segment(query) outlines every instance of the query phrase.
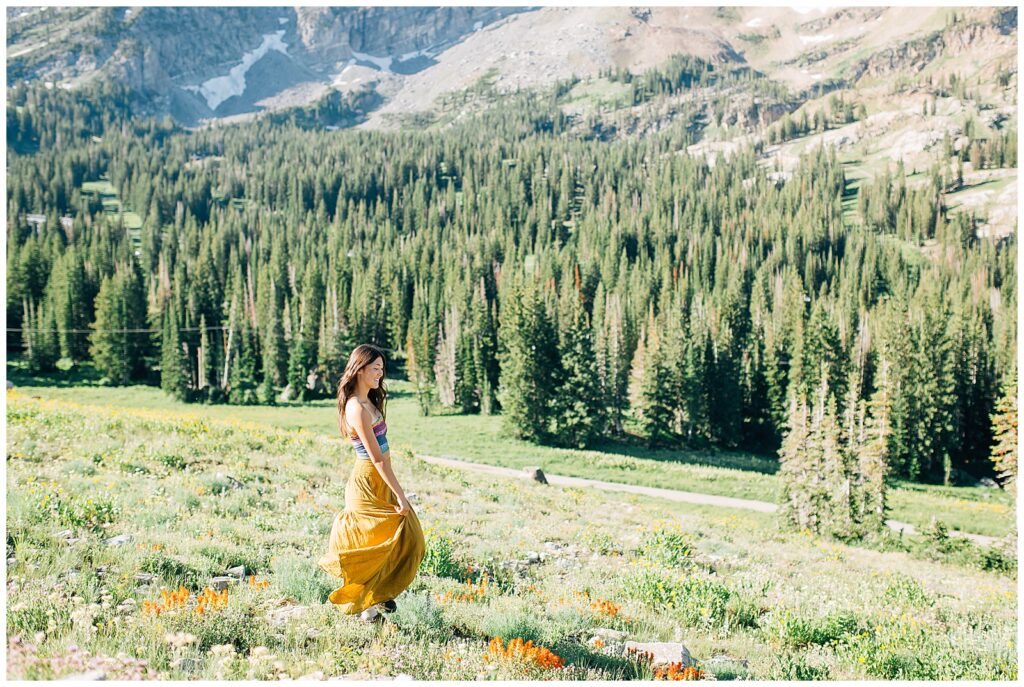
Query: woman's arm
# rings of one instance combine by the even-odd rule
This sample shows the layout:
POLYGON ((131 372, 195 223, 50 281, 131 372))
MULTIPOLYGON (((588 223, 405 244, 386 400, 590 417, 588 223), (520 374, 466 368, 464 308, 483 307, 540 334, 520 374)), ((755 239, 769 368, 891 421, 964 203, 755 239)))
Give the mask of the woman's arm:
POLYGON ((369 454, 374 465, 384 481, 395 495, 398 502, 399 513, 404 515, 410 508, 408 500, 394 473, 390 463, 390 458, 384 456, 370 424, 371 418, 369 413, 360 403, 357 411, 346 409, 346 419, 358 436, 369 454))

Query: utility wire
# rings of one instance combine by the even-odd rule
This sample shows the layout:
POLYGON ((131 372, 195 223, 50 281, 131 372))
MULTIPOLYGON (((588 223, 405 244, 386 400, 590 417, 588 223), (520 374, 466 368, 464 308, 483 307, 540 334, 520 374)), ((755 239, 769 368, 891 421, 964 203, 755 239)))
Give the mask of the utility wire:
MULTIPOLYGON (((92 333, 98 332, 109 333, 152 333, 161 332, 163 329, 55 329, 30 328, 7 328, 6 332, 24 332, 28 331, 35 332, 92 333)), ((188 327, 186 328, 178 328, 178 331, 203 331, 202 327, 188 327)), ((230 328, 225 326, 207 326, 205 330, 225 330, 230 328)))

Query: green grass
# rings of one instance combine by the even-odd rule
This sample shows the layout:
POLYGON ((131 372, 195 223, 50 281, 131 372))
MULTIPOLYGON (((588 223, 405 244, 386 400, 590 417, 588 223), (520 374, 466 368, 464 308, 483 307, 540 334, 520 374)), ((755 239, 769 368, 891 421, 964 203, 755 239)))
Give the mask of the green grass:
POLYGON ((591 110, 604 107, 615 109, 631 106, 632 102, 632 86, 626 83, 612 82, 603 78, 596 78, 591 80, 583 81, 577 84, 567 93, 562 97, 560 105, 564 106, 573 105, 577 106, 584 105, 591 110))
POLYGON ((99 181, 94 181, 84 182, 82 185, 82 192, 88 194, 108 195, 116 197, 118 192, 109 180, 101 180, 99 181))
MULTIPOLYGON (((547 473, 770 502, 776 502, 780 486, 775 457, 728 451, 652 450, 637 445, 609 442, 589 451, 540 446, 510 438, 503 433, 501 416, 455 415, 421 416, 408 384, 400 380, 389 380, 389 440, 394 447, 419 453, 511 468, 539 466, 547 473)), ((28 378, 9 366, 11 378, 17 384, 44 384, 26 389, 26 393, 50 399, 62 399, 88 405, 122 406, 198 414, 212 419, 241 420, 284 429, 300 429, 326 436, 337 436, 336 401, 330 400, 269 406, 188 405, 173 400, 156 387, 139 386, 116 388, 84 385, 81 371, 64 386, 49 386, 46 378, 28 378)), ((1011 498, 1000 490, 969 487, 950 488, 901 482, 889 492, 890 517, 924 529, 934 516, 949 528, 996 537, 1007 535, 1014 523, 1011 498)))
MULTIPOLYGON (((433 557, 398 600, 400 612, 380 626, 365 624, 321 601, 335 582, 316 567, 354 459, 345 443, 318 433, 239 422, 239 407, 223 421, 202 413, 216 408, 140 407, 138 389, 123 395, 132 408, 90 406, 82 399, 32 399, 43 388, 20 387, 7 395, 7 521, 9 565, 7 583, 8 676, 13 679, 54 679, 91 669, 90 657, 102 657, 107 679, 141 677, 140 659, 157 679, 371 678, 406 673, 419 680, 651 679, 651 667, 622 656, 620 643, 599 647, 588 641, 600 627, 615 630, 636 641, 682 641, 708 674, 766 680, 813 676, 837 679, 945 679, 1016 680, 1016 581, 1007 575, 838 544, 779 529, 770 515, 696 507, 629 495, 539 485, 515 479, 494 479, 433 466, 396 449, 394 471, 413 499, 433 557), (520 660, 483 659, 494 636, 532 638, 564 659, 566 668, 550 669, 520 660), (226 605, 197 615, 194 600, 213 575, 240 564, 267 588, 242 583, 230 587, 226 605), (181 584, 191 596, 176 612, 157 615, 141 609, 181 584), (123 533, 134 538, 125 546, 109 546, 102 540, 123 533), (706 660, 722 654, 734 659, 716 667, 706 660), (148 587, 135 582, 142 573, 157 576, 148 587), (530 551, 542 553, 543 561, 525 564, 530 551), (220 488, 230 474, 241 486, 220 488)), ((275 409, 291 423, 298 411, 318 415, 325 407, 275 409)))
POLYGON ((141 247, 141 231, 144 225, 143 219, 135 212, 126 211, 120 200, 116 189, 109 180, 88 181, 82 184, 82 192, 86 195, 95 195, 100 198, 104 213, 113 218, 119 218, 128 232, 133 245, 137 249, 141 247))
POLYGON ((1017 180, 1016 175, 991 178, 968 184, 956 191, 945 195, 944 200, 949 211, 960 210, 966 198, 980 192, 993 191, 987 202, 972 206, 977 210, 984 214, 989 205, 996 200, 996 194, 1011 184, 1016 184, 1017 180))
POLYGON ((126 229, 136 231, 142 229, 143 225, 142 219, 136 212, 124 212, 122 218, 126 229))

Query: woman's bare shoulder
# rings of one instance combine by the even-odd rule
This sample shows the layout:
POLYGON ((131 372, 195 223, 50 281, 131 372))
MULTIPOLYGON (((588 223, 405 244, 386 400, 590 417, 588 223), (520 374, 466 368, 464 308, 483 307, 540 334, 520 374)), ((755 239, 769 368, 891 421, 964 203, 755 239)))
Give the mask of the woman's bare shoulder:
POLYGON ((345 410, 346 418, 353 420, 357 420, 365 414, 368 415, 368 413, 360 401, 356 397, 351 397, 346 401, 345 410))

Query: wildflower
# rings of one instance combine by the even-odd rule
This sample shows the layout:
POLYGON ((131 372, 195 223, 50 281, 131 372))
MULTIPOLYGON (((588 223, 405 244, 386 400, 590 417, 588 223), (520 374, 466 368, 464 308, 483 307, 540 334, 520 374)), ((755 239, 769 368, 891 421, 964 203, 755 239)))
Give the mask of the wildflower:
POLYGON ((180 632, 176 633, 166 633, 164 636, 164 641, 173 646, 179 648, 192 644, 198 641, 197 637, 188 633, 180 632))
POLYGON ((683 667, 682 662, 674 662, 665 666, 654 669, 654 679, 659 680, 698 680, 704 677, 703 671, 691 666, 683 667))
POLYGON ((534 664, 545 669, 556 669, 564 667, 563 659, 544 647, 534 646, 532 640, 524 642, 521 638, 513 638, 505 647, 502 637, 495 637, 489 642, 487 654, 484 656, 484 660, 519 660, 534 664))

